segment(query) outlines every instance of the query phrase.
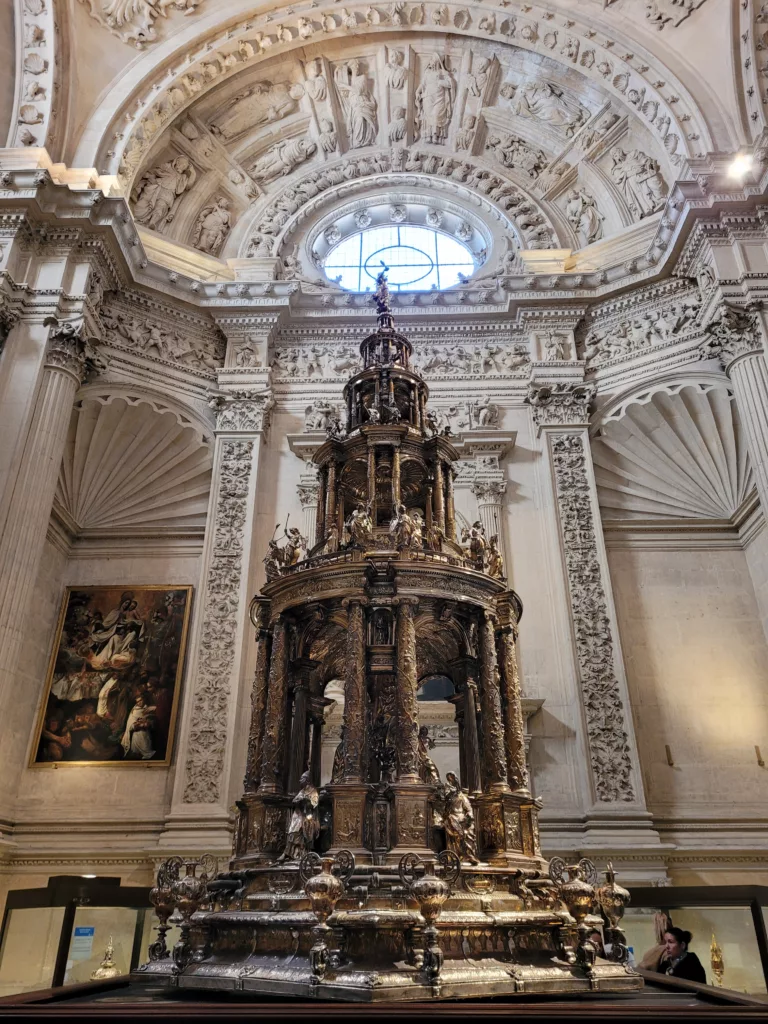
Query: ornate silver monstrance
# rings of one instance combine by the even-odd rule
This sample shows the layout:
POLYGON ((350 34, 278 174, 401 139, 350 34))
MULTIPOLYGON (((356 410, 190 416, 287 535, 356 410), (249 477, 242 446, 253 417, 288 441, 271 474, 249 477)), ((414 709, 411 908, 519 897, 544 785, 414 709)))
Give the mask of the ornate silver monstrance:
POLYGON ((165 981, 179 989, 214 989, 358 1001, 472 997, 497 993, 575 993, 637 990, 643 981, 628 968, 620 919, 628 894, 612 881, 598 889, 595 868, 587 860, 571 866, 541 857, 538 807, 529 790, 516 646, 522 603, 505 582, 499 552, 478 522, 457 542, 453 484, 457 454, 448 429, 438 433, 427 411, 428 386, 411 367, 412 345, 394 326, 384 273, 377 288, 378 328, 360 344, 363 364, 345 386, 346 423, 333 423, 315 457, 319 481, 316 545, 308 552, 294 529, 283 548, 273 541, 266 561, 268 582, 250 607, 258 645, 244 794, 237 807, 232 861, 224 873, 174 860, 163 865, 152 897, 161 918, 161 933, 135 977, 165 981), (428 674, 450 678, 460 738, 459 771, 440 781, 418 721, 417 685, 428 674), (344 680, 344 728, 330 783, 321 787, 320 760, 327 682, 344 680), (612 959, 599 959, 588 934, 603 926, 612 959), (172 952, 166 949, 167 920, 175 908, 182 935, 172 952))

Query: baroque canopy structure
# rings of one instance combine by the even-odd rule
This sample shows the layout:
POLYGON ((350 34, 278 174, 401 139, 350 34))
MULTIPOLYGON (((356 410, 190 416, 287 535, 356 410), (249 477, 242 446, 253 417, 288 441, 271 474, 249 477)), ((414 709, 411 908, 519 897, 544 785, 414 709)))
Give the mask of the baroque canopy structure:
POLYGON ((478 521, 457 541, 452 467, 458 458, 449 427, 439 433, 427 407, 428 387, 411 366, 412 343, 395 329, 384 272, 376 292, 379 328, 360 345, 362 367, 345 386, 346 424, 328 423, 328 438, 315 454, 320 482, 315 545, 307 553, 298 528, 286 529, 283 548, 272 540, 266 561, 268 582, 250 607, 258 644, 244 794, 239 802, 230 870, 213 878, 195 876, 195 864, 179 879, 180 859, 165 862, 152 895, 157 907, 182 913, 182 934, 170 957, 162 935, 136 977, 168 979, 182 988, 210 988, 301 995, 322 984, 323 996, 347 1000, 414 999, 427 994, 457 997, 502 992, 631 991, 642 984, 629 968, 619 921, 628 894, 612 881, 597 890, 595 869, 587 859, 570 868, 557 858, 549 872, 540 850, 537 801, 530 794, 515 644, 523 604, 506 586, 497 543, 478 521), (460 742, 460 778, 450 771, 442 783, 419 722, 417 690, 424 660, 453 683, 460 742), (330 784, 319 789, 325 684, 340 673, 344 681, 344 725, 330 784), (598 961, 585 918, 600 904, 606 911, 614 962, 598 961))

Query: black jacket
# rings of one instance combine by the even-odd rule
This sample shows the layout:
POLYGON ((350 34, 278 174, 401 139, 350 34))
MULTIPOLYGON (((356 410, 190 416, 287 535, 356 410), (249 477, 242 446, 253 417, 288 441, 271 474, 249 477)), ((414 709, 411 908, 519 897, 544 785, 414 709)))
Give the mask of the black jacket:
POLYGON ((684 957, 675 965, 669 970, 669 962, 663 959, 660 964, 660 971, 667 973, 674 977, 685 980, 706 984, 707 980, 705 970, 698 957, 694 952, 688 951, 684 957))

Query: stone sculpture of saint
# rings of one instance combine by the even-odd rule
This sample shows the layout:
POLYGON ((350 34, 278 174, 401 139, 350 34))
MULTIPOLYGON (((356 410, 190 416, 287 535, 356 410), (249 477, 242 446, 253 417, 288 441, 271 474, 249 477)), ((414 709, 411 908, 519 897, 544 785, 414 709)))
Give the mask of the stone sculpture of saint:
POLYGON ((445 800, 443 812, 443 820, 448 848, 457 854, 461 861, 478 864, 474 815, 472 805, 468 797, 461 789, 459 781, 454 773, 446 773, 445 800))
POLYGON ((196 172, 187 157, 182 155, 171 161, 161 164, 144 175, 139 183, 133 210, 135 220, 139 224, 160 232, 172 221, 181 198, 196 182, 196 172))
POLYGON ((610 171, 611 177, 622 193, 632 214, 638 219, 652 215, 664 206, 667 189, 656 161, 639 150, 634 150, 629 153, 616 146, 611 152, 612 164, 610 171))
POLYGON ((206 206, 201 212, 196 223, 193 238, 193 245, 204 252, 214 256, 218 255, 230 230, 231 225, 230 200, 223 196, 219 196, 212 205, 206 206))
POLYGON ((575 189, 568 192, 566 208, 566 216, 584 245, 588 245, 602 237, 603 229, 603 217, 597 209, 594 198, 582 189, 575 189))
POLYGON ((563 90, 549 83, 529 81, 518 88, 511 106, 512 111, 519 116, 535 119, 566 130, 566 134, 570 135, 589 118, 589 111, 574 99, 566 95, 563 90))
POLYGON ((317 148, 316 143, 302 138, 282 142, 270 150, 255 162, 250 169, 250 175, 254 180, 266 183, 291 173, 298 165, 306 161, 315 153, 317 148))
POLYGON ((301 777, 299 790, 292 801, 292 812, 289 824, 285 849, 278 858, 278 862, 300 860, 312 847, 320 831, 318 810, 319 798, 318 790, 310 781, 310 774, 307 770, 301 777))
POLYGON ((455 84, 452 76, 436 53, 427 64, 422 81, 415 94, 416 117, 421 137, 426 143, 443 143, 447 136, 452 115, 455 97, 455 84))
POLYGON ((377 122, 377 103, 370 91, 367 76, 360 71, 359 63, 354 59, 336 71, 336 84, 342 103, 349 146, 354 149, 375 144, 378 129, 377 122))
POLYGON ((391 50, 389 56, 386 66, 387 69, 386 74, 388 83, 393 90, 401 90, 405 85, 407 74, 406 68, 404 66, 404 52, 401 50, 391 50))

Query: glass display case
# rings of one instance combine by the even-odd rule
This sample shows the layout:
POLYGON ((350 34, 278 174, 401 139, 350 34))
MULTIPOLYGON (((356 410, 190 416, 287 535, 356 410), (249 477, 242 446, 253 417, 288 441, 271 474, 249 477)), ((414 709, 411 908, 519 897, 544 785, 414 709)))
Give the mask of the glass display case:
POLYGON ((108 944, 113 948, 112 958, 120 974, 127 974, 144 959, 156 921, 149 905, 149 887, 121 887, 118 878, 86 878, 79 876, 59 876, 50 879, 47 888, 11 890, 8 895, 0 939, 0 997, 89 981, 103 960, 108 944))
POLYGON ((709 984, 760 997, 768 995, 768 887, 707 887, 636 888, 632 890, 632 901, 625 914, 624 927, 635 963, 653 969, 650 965, 657 942, 656 914, 665 913, 673 925, 692 933, 690 949, 696 953, 706 971, 709 984))

